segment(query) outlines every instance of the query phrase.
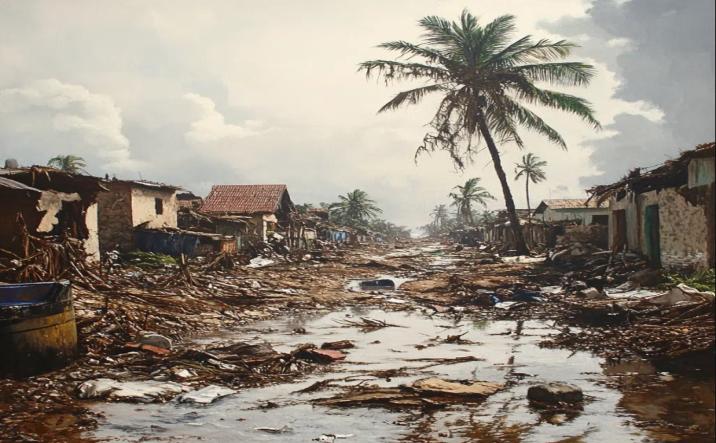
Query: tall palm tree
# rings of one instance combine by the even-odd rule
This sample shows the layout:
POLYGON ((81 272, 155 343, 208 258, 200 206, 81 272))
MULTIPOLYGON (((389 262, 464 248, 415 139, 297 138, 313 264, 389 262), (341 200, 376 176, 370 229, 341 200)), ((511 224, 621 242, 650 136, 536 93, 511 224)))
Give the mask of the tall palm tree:
POLYGON ((454 188, 457 192, 450 193, 449 197, 453 199, 452 205, 457 207, 458 217, 462 216, 464 222, 474 224, 472 209, 472 203, 475 202, 485 206, 486 200, 495 198, 486 189, 478 185, 480 178, 470 178, 463 185, 459 185, 454 188))
POLYGON ((431 216, 433 217, 433 223, 437 228, 441 228, 446 222, 449 216, 447 206, 444 204, 440 204, 435 206, 431 212, 431 216))
POLYGON ((48 166, 54 167, 63 171, 74 174, 78 174, 84 171, 86 164, 85 160, 81 157, 72 155, 59 155, 52 158, 47 162, 48 166))
POLYGON ((539 159, 536 155, 529 153, 522 156, 522 163, 516 163, 515 170, 515 180, 518 180, 524 176, 525 180, 527 207, 529 216, 531 220, 531 210, 529 192, 529 183, 531 182, 536 184, 545 180, 546 176, 544 171, 542 168, 546 166, 547 162, 539 159))
POLYGON ((490 154, 495 171, 500 181, 507 211, 517 243, 516 250, 522 254, 528 251, 516 214, 514 202, 502 164, 497 144, 512 142, 523 148, 523 142, 517 130, 520 126, 543 135, 565 150, 567 145, 560 134, 535 113, 523 105, 539 105, 575 114, 596 129, 600 126, 588 101, 572 95, 539 87, 534 83, 547 83, 559 86, 587 86, 593 75, 593 67, 583 63, 562 61, 576 45, 566 41, 533 40, 529 35, 510 42, 515 29, 513 15, 501 16, 484 26, 479 25, 476 18, 465 9, 457 23, 431 15, 418 21, 424 32, 422 42, 417 44, 399 40, 385 43, 378 46, 411 60, 374 60, 361 63, 359 69, 389 82, 402 80, 425 81, 429 84, 398 93, 378 111, 394 110, 403 105, 419 103, 427 94, 439 93, 442 97, 436 113, 430 123, 431 131, 426 134, 415 154, 443 149, 448 152, 456 166, 461 169, 472 159, 480 142, 484 141, 490 154))
POLYGON ((375 205, 375 201, 369 198, 368 193, 357 188, 356 190, 349 192, 345 195, 338 195, 340 201, 332 205, 331 210, 342 222, 355 225, 363 225, 369 220, 373 218, 383 211, 375 205))

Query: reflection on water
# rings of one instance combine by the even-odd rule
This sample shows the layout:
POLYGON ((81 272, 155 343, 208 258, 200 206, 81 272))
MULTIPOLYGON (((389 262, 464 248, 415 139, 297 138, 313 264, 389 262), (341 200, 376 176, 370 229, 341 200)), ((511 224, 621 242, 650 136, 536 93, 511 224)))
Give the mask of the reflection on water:
POLYGON ((161 405, 99 404, 95 407, 107 417, 94 436, 125 441, 236 441, 309 442, 323 434, 354 434, 347 442, 407 441, 466 442, 587 442, 696 441, 713 437, 714 380, 696 380, 659 372, 644 362, 607 363, 586 353, 539 347, 540 338, 553 330, 548 324, 536 321, 470 321, 438 316, 429 317, 418 311, 388 312, 356 307, 326 314, 300 316, 260 323, 217 337, 206 337, 199 341, 265 339, 280 351, 288 351, 300 343, 351 340, 356 343, 345 362, 333 366, 334 371, 306 378, 295 383, 246 390, 205 407, 172 403, 161 405), (338 394, 339 387, 365 383, 394 386, 428 376, 464 380, 484 380, 506 383, 508 387, 480 404, 458 405, 435 411, 390 411, 380 408, 338 409, 312 405, 309 400, 338 394), (527 403, 526 394, 529 385, 543 381, 567 382, 581 387, 587 397, 583 407, 569 410, 536 410, 527 403), (403 326, 362 333, 355 328, 341 326, 338 321, 365 316, 403 326), (475 356, 481 360, 419 368, 426 362, 413 359, 454 357, 475 356), (332 379, 334 388, 309 394, 294 394, 298 390, 324 379, 332 379), (401 376, 385 380, 368 376, 371 371, 402 368, 401 376), (448 343, 436 338, 463 333, 465 342, 448 343), (274 434, 256 430, 257 427, 283 428, 283 432, 274 434), (299 336, 290 332, 301 327, 308 332, 299 336), (268 409, 262 407, 270 401, 276 406, 268 409))

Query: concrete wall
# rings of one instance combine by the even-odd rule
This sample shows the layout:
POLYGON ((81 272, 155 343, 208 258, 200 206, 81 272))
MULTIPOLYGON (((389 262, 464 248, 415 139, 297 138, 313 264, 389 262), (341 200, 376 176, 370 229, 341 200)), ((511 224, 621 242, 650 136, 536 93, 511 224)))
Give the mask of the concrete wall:
POLYGON ((88 232, 88 238, 84 240, 84 245, 85 251, 88 255, 88 260, 93 261, 99 261, 100 255, 98 221, 98 204, 94 203, 87 208, 85 215, 85 222, 88 232))
POLYGON ((125 183, 118 183, 109 182, 104 185, 110 190, 107 192, 100 192, 97 199, 98 207, 98 228, 100 252, 106 252, 114 249, 117 247, 122 251, 130 251, 133 247, 133 231, 131 201, 131 189, 129 185, 125 183))
POLYGON ((131 187, 131 200, 132 224, 134 227, 147 222, 146 228, 177 227, 177 216, 178 206, 176 198, 176 192, 172 190, 153 189, 137 186, 131 187), (162 214, 157 214, 155 199, 162 199, 162 214))
POLYGON ((696 206, 691 204, 680 194, 674 188, 662 190, 659 195, 660 243, 662 265, 666 268, 678 269, 683 268, 705 269, 708 265, 707 229, 707 221, 704 206, 696 206))
MULTIPOLYGON (((658 191, 652 191, 637 195, 629 194, 619 201, 612 199, 609 210, 614 211, 622 209, 626 210, 626 219, 627 249, 645 255, 647 251, 647 240, 644 234, 644 225, 646 206, 659 205, 659 226, 661 261, 663 267, 669 269, 702 269, 708 267, 709 259, 708 243, 709 231, 706 208, 703 204, 692 204, 675 187, 658 191)), ((615 216, 611 215, 609 225, 609 247, 613 247, 615 231, 615 216)))
POLYGON ((585 225, 592 224, 592 217, 595 215, 609 215, 609 208, 579 208, 557 209, 550 208, 548 207, 541 216, 544 222, 551 222, 571 220, 580 220, 585 225))

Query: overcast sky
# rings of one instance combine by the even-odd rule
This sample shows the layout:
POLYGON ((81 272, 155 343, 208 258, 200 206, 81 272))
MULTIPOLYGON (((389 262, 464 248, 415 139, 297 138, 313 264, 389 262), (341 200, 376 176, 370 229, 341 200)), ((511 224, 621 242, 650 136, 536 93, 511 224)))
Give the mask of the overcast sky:
MULTIPOLYGON (((505 0, 459 1, 439 0, 127 1, 0 1, 0 159, 15 158, 23 165, 43 164, 54 155, 71 153, 86 158, 91 174, 164 181, 205 196, 212 184, 245 183, 286 183, 295 203, 334 201, 337 195, 361 187, 377 200, 388 220, 413 227, 426 223, 432 206, 446 202, 452 187, 476 175, 496 197, 501 190, 486 152, 462 173, 455 171, 444 153, 421 157, 416 165, 412 160, 435 104, 430 101, 399 112, 376 115, 376 110, 401 88, 387 87, 356 72, 359 61, 387 56, 374 46, 386 40, 419 40, 418 20, 427 14, 455 18, 465 6, 485 22, 503 14, 516 14, 520 34, 571 39, 582 45, 572 58, 595 64, 599 73, 590 87, 578 92, 593 102, 605 130, 597 133, 570 116, 547 112, 544 117, 563 134, 569 146, 567 153, 535 136, 526 135, 527 149, 548 161, 548 181, 533 188, 533 207, 543 198, 583 197, 586 186, 619 178, 631 167, 654 165, 697 143, 714 140, 714 0, 505 0)), ((510 171, 523 152, 504 145, 504 162, 510 171)), ((519 207, 525 207, 523 182, 512 187, 519 207)))

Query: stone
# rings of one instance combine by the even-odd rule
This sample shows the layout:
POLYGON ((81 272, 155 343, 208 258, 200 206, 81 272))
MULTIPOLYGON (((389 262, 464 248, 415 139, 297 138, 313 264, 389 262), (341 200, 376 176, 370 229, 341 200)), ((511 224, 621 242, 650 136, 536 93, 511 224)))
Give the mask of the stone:
POLYGON ((578 387, 564 383, 552 382, 531 386, 528 390, 527 395, 528 401, 546 404, 571 403, 579 403, 583 401, 583 391, 578 387))
POLYGON ((138 338, 137 342, 143 345, 147 345, 170 350, 172 349, 172 343, 171 339, 156 333, 152 332, 141 332, 138 338))
POLYGON ((601 298, 605 296, 602 292, 597 289, 593 287, 589 287, 589 288, 579 291, 579 295, 588 299, 592 299, 601 298))
POLYGON ((504 388, 504 384, 484 381, 475 381, 467 384, 435 378, 427 378, 415 381, 412 385, 412 388, 419 393, 430 395, 443 395, 473 397, 486 397, 495 393, 504 388))
POLYGON ((664 278, 661 270, 657 269, 644 269, 634 273, 629 276, 629 281, 639 286, 651 287, 659 284, 663 282, 664 278))

